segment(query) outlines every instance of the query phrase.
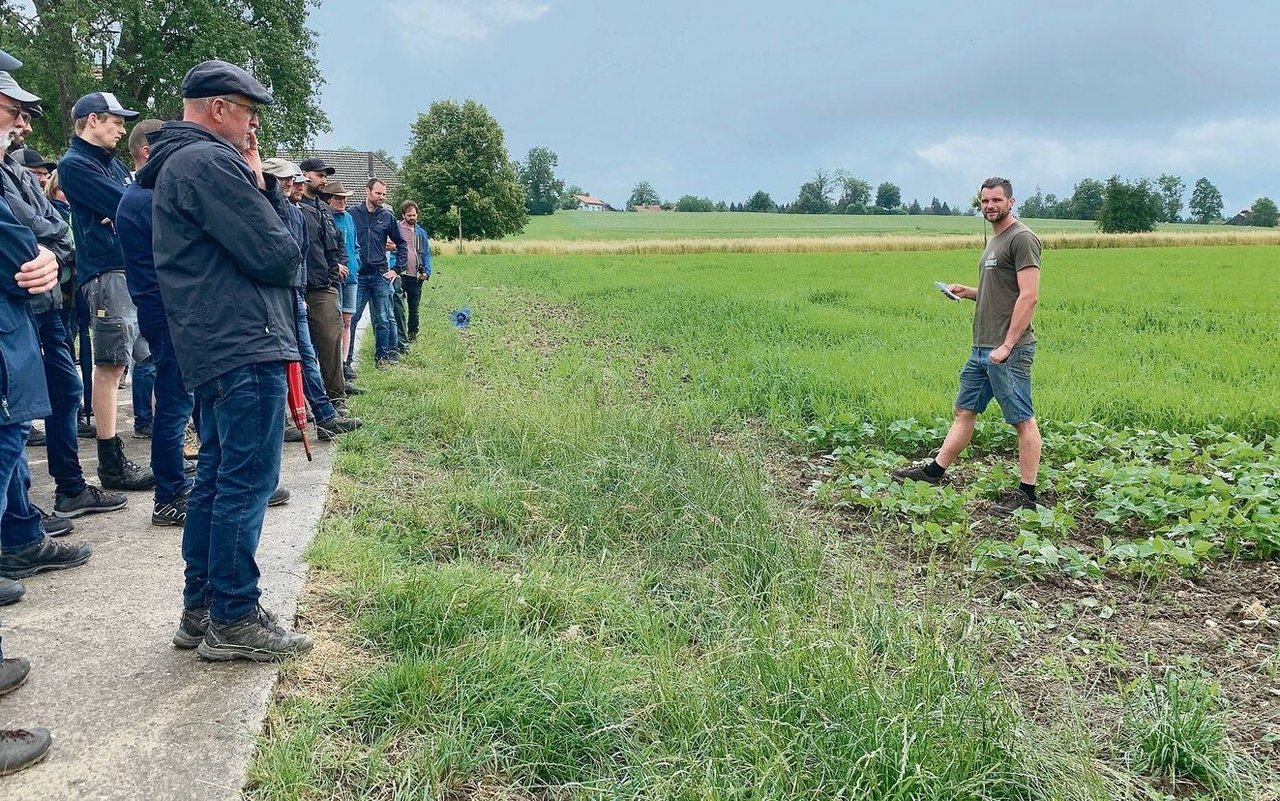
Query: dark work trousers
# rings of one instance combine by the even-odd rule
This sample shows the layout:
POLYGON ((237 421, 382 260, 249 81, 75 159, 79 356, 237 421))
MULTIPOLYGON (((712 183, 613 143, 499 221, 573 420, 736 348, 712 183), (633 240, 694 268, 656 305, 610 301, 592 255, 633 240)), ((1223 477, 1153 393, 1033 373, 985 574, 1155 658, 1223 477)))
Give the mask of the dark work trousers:
POLYGON ((393 314, 393 332, 395 336, 394 348, 402 351, 408 348, 407 304, 403 276, 397 276, 393 282, 392 306, 393 314))
POLYGON ((85 491, 86 483, 78 458, 77 417, 83 393, 83 386, 72 355, 67 333, 68 311, 61 309, 51 309, 35 316, 42 354, 47 388, 51 406, 51 415, 45 419, 46 447, 49 474, 55 481, 57 494, 75 496, 85 491))
POLYGON ((194 402, 193 394, 186 389, 166 323, 141 330, 149 345, 155 371, 153 387, 154 397, 150 462, 156 481, 154 499, 156 504, 166 504, 187 493, 193 481, 185 475, 183 452, 185 428, 192 414, 194 402))
POLYGON ((305 297, 310 338, 317 357, 327 396, 331 400, 346 398, 345 383, 342 367, 343 362, 342 343, 342 324, 338 291, 333 288, 307 290, 305 297))
POLYGON ((421 278, 413 276, 402 276, 404 290, 406 297, 408 310, 407 321, 407 332, 410 340, 415 340, 419 330, 420 317, 419 312, 424 282, 421 278))

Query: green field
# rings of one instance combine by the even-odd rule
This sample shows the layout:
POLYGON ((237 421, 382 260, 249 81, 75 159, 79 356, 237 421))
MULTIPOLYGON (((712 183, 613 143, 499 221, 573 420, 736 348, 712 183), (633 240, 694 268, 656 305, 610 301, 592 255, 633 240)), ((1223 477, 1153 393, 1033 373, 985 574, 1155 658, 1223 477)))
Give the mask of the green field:
MULTIPOLYGON (((917 450, 949 409, 967 346, 971 307, 945 301, 931 287, 933 279, 966 281, 977 271, 974 252, 441 258, 423 299, 423 333, 403 366, 361 373, 368 392, 351 402, 367 425, 340 441, 328 510, 309 556, 315 570, 301 625, 317 634, 317 651, 288 669, 250 779, 249 798, 954 799, 1027 801, 1261 797, 1280 763, 1280 733, 1251 700, 1280 690, 1273 634, 1231 627, 1221 648, 1202 647, 1204 620, 1266 590, 1257 551, 1206 569, 1198 586, 1165 569, 1142 572, 1143 582, 1072 559, 1064 536, 1074 528, 1067 484, 1086 480, 1071 454, 1123 459, 1109 479, 1130 488, 1163 474, 1173 487, 1218 485, 1169 473, 1174 460, 1217 470, 1196 440, 1171 436, 1217 426, 1204 450, 1233 455, 1260 525, 1275 520, 1274 487, 1280 476, 1273 435, 1280 434, 1280 289, 1276 246, 1052 252, 1037 313, 1036 402, 1045 425, 1103 424, 1053 439, 1046 470, 1064 497, 1042 520, 992 524, 980 513, 984 499, 865 481, 917 450), (474 325, 460 333, 445 323, 449 310, 470 306, 474 325), (1197 454, 1165 461, 1163 447, 1197 454), (860 443, 863 422, 882 434, 860 443), (1245 667, 1228 656, 1255 654, 1245 667)), ((1007 438, 998 422, 983 430, 982 467, 965 491, 1009 485, 1007 438)), ((1142 523, 1126 524, 1138 548, 1142 523)))
MULTIPOLYGON (((978 217, 814 215, 715 212, 705 213, 614 213, 571 211, 559 211, 552 215, 531 217, 524 231, 512 239, 533 241, 554 240, 578 241, 589 240, 673 239, 770 237, 823 237, 892 234, 981 234, 985 221, 978 217)), ((1074 220, 1025 220, 1033 229, 1042 234, 1069 232, 1091 233, 1096 231, 1095 222, 1074 220)), ((1206 226, 1183 224, 1164 224, 1158 230, 1196 232, 1220 230, 1222 226, 1206 226)))

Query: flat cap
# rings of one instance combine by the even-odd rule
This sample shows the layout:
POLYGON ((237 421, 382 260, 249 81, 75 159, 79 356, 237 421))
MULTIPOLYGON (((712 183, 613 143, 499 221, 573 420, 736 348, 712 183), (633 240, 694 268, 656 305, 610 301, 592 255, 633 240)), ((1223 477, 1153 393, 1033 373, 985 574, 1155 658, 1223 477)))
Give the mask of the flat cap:
POLYGON ((18 69, 22 66, 23 62, 0 49, 0 71, 6 72, 18 69))
POLYGON ((44 117, 44 111, 41 102, 37 101, 36 102, 26 103, 22 104, 25 111, 27 111, 32 117, 39 118, 44 117))
POLYGON ((261 83, 241 67, 221 60, 209 60, 196 65, 189 70, 183 80, 182 87, 182 97, 189 99, 205 98, 231 94, 239 94, 264 105, 273 103, 273 96, 261 83))
POLYGON ((319 158, 312 157, 304 160, 298 165, 303 172, 311 172, 313 171, 322 172, 327 176, 333 175, 336 170, 326 165, 324 161, 319 158))
POLYGON ((80 98, 73 107, 73 118, 78 120, 91 114, 110 114, 127 119, 135 119, 140 112, 124 108, 114 94, 109 92, 94 92, 80 98))
POLYGON ((21 104, 38 102, 41 98, 21 88, 14 78, 6 71, 0 71, 0 94, 7 96, 21 104))
POLYGON ((337 180, 326 180, 317 191, 322 195, 341 197, 348 197, 353 193, 337 180))
POLYGON ((57 167, 56 163, 48 161, 38 152, 31 148, 23 148, 16 156, 20 159, 24 167, 34 169, 43 167, 47 170, 52 171, 57 167))

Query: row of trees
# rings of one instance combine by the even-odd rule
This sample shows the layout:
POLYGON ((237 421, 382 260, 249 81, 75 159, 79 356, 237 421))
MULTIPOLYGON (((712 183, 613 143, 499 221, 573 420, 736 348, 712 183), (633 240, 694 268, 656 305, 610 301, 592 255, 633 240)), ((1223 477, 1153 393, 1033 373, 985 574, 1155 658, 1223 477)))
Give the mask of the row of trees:
MULTIPOLYGON (((1223 200, 1220 191, 1206 177, 1199 178, 1195 183, 1186 207, 1188 214, 1183 216, 1186 185, 1180 177, 1168 174, 1162 174, 1153 180, 1141 179, 1133 188, 1138 189, 1140 184, 1156 212, 1156 222, 1194 222, 1207 224, 1222 220, 1223 200)), ((1019 212, 1021 216, 1032 218, 1098 220, 1109 183, 1089 177, 1077 182, 1070 197, 1060 198, 1051 193, 1046 195, 1037 187, 1035 193, 1019 201, 1019 212)))
MULTIPOLYGON (((1154 182, 1148 179, 1128 181, 1114 175, 1103 184, 1096 182, 1101 188, 1101 200, 1095 215, 1097 226, 1102 232, 1143 232, 1153 230, 1158 222, 1180 222, 1181 192, 1185 190, 1180 179, 1163 175, 1154 182)), ((1190 205, 1191 221, 1205 223, 1221 221, 1222 200, 1217 188, 1203 178, 1195 184, 1190 205)), ((1265 227, 1275 227, 1277 223, 1277 206, 1270 198, 1262 197, 1256 200, 1241 223, 1247 225, 1265 227)), ((1031 216, 1023 205, 1022 216, 1031 216)))

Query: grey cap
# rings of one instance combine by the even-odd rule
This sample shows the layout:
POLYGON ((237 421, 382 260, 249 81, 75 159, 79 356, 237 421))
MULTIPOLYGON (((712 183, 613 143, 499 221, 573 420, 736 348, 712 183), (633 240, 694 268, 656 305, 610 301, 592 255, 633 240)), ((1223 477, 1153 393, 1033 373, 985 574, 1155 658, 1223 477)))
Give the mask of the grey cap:
POLYGON ((286 159, 278 157, 274 157, 263 160, 262 165, 263 172, 282 179, 288 179, 301 176, 303 181, 307 180, 301 173, 298 165, 286 159))
POLYGON ((6 72, 18 69, 22 66, 23 62, 0 49, 0 71, 6 72))
POLYGON ((0 93, 7 96, 20 103, 30 103, 39 102, 41 98, 21 88, 13 77, 6 71, 0 71, 0 93))
POLYGON ((274 98, 265 87, 244 69, 236 65, 221 60, 209 60, 196 65, 187 72, 182 84, 182 97, 188 99, 206 98, 230 94, 240 94, 261 104, 271 104, 274 98))

